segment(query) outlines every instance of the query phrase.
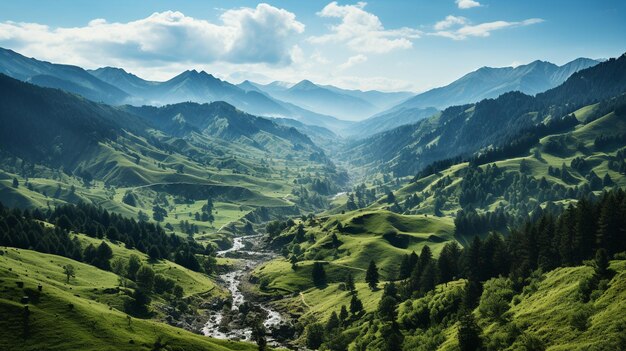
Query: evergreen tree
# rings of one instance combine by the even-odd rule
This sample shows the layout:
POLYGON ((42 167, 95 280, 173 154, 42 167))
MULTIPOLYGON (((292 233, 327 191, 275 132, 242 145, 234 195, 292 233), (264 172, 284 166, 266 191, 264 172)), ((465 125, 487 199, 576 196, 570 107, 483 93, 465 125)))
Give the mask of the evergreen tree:
POLYGON ((615 244, 617 243, 620 236, 620 220, 618 216, 619 204, 615 202, 614 197, 607 194, 605 200, 602 205, 598 224, 598 228, 596 236, 596 246, 599 248, 607 248, 607 254, 615 253, 615 244))
POLYGON ((326 333, 330 334, 331 333, 340 326, 340 321, 335 311, 333 311, 330 316, 327 322, 325 327, 326 333))
POLYGON ((609 261, 606 250, 604 248, 600 248, 596 253, 594 263, 594 272, 595 276, 599 279, 605 279, 609 277, 609 261))
POLYGON ((96 250, 96 256, 92 264, 99 268, 106 270, 110 270, 110 262, 109 260, 113 257, 113 253, 110 247, 103 241, 96 250))
POLYGON ((256 342, 259 351, 265 351, 267 348, 266 329, 261 319, 257 318, 254 323, 252 329, 252 333, 251 338, 256 342))
POLYGON ((324 268, 322 263, 320 262, 314 262, 312 270, 312 279, 314 284, 318 287, 322 287, 326 285, 326 276, 324 268))
POLYGON ((19 180, 18 182, 17 178, 14 177, 12 181, 12 184, 13 188, 18 188, 19 186, 19 180))
POLYGON ((297 228, 296 233, 293 240, 296 243, 300 243, 305 241, 306 240, 305 235, 304 225, 301 223, 300 223, 297 228))
POLYGON ((480 349, 482 345, 482 341, 480 336, 481 332, 480 328, 476 322, 472 314, 467 311, 459 320, 459 324, 457 336, 458 337, 459 347, 461 351, 475 351, 480 349))
POLYGON ((436 278, 437 274, 434 262, 430 262, 424 269, 420 278, 420 293, 424 294, 435 289, 436 282, 436 278))
POLYGON ((136 277, 136 281, 139 287, 143 290, 147 292, 151 292, 153 288, 155 279, 155 274, 153 270, 147 265, 142 265, 137 272, 136 277))
POLYGON ((397 301, 394 297, 390 296, 384 296, 380 301, 378 307, 377 313, 380 319, 384 321, 391 322, 395 321, 397 317, 396 309, 397 305, 397 301))
POLYGON ((306 328, 306 345, 308 348, 316 350, 321 346, 324 340, 324 327, 319 323, 311 323, 306 328))
POLYGON ((409 255, 405 254, 402 259, 399 271, 398 280, 403 280, 409 277, 411 272, 411 269, 409 259, 409 255))
POLYGON ((354 294, 353 292, 352 297, 350 303, 350 311, 353 315, 357 315, 358 314, 363 310, 363 306, 362 303, 355 292, 354 294))
POLYGON ((131 254, 128 261, 128 266, 127 270, 128 278, 135 281, 137 272, 141 266, 141 262, 138 256, 134 254, 131 254))
POLYGON ((388 351, 396 351, 402 349, 402 345, 404 341, 404 337, 397 323, 393 322, 386 323, 380 328, 381 337, 383 340, 383 350, 388 351))
POLYGON ((438 261, 437 259, 439 277, 438 280, 439 282, 444 283, 451 281, 458 277, 459 277, 459 258, 461 255, 461 250, 459 246, 456 242, 450 242, 445 245, 441 252, 438 261))
POLYGON ((348 311, 345 305, 342 305, 340 311, 339 318, 341 322, 341 324, 345 326, 348 321, 349 315, 348 311))
POLYGON ((150 260, 154 262, 158 261, 161 257, 161 253, 159 249, 156 245, 152 245, 148 251, 148 253, 150 260))
POLYGON ((348 276, 347 274, 345 285, 346 283, 346 289, 347 287, 348 291, 353 292, 355 291, 355 284, 354 279, 351 272, 348 272, 348 276))
POLYGON ((366 284, 367 282, 370 288, 370 289, 375 290, 377 287, 379 280, 379 276, 378 269, 374 261, 372 260, 371 260, 367 269, 365 278, 366 284))

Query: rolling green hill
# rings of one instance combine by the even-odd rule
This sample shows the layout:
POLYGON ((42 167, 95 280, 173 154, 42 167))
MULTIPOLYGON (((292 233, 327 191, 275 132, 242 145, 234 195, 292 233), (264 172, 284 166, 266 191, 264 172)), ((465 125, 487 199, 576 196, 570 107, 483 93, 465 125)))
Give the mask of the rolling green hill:
POLYGON ((133 318, 128 319, 127 315, 119 310, 118 300, 124 297, 117 287, 117 275, 65 258, 22 249, 3 248, 0 258, 0 285, 4 293, 0 300, 0 311, 2 315, 0 344, 4 349, 23 350, 45 349, 56 350, 78 349, 85 350, 105 350, 113 348, 121 350, 152 350, 158 347, 163 347, 190 350, 254 350, 253 345, 209 339, 156 321, 133 318), (76 277, 66 283, 62 265, 71 264, 76 267, 76 277), (28 311, 20 301, 24 295, 29 297, 28 311), (43 288, 38 291, 39 284, 43 288))

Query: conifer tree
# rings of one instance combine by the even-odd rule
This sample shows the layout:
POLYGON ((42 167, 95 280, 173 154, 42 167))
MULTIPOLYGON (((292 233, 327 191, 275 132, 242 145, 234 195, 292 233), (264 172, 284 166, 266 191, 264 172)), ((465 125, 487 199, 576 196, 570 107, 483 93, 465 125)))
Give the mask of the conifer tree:
POLYGON ((377 287, 379 280, 379 276, 378 269, 374 261, 372 260, 371 260, 367 269, 365 278, 366 284, 367 282, 370 288, 370 289, 375 290, 377 287))

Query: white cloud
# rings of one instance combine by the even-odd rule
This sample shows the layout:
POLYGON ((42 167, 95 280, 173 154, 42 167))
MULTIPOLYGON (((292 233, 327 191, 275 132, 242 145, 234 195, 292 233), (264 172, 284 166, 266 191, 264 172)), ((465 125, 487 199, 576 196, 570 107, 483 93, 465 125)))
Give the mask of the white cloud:
POLYGON ((453 26, 458 24, 462 25, 467 23, 467 19, 463 17, 459 17, 450 15, 443 20, 436 23, 434 27, 435 30, 439 31, 447 29, 453 26))
POLYGON ((318 12, 318 16, 326 18, 341 18, 341 23, 330 27, 331 33, 319 36, 310 37, 309 41, 316 44, 337 43, 346 43, 350 49, 357 52, 372 53, 385 53, 397 49, 404 49, 412 47, 412 40, 420 37, 421 31, 411 28, 405 27, 389 30, 384 28, 381 22, 377 16, 364 10, 366 3, 361 1, 354 5, 339 5, 335 0, 324 7, 322 11, 318 12))
POLYGON ((349 57, 347 61, 339 65, 338 67, 340 70, 344 70, 349 68, 355 65, 366 62, 368 57, 362 54, 359 54, 354 56, 349 57))
POLYGON ((111 65, 119 65, 130 62, 173 63, 179 62, 202 63, 219 61, 239 63, 249 63, 260 62, 270 64, 285 64, 291 61, 292 46, 288 40, 290 36, 304 32, 304 24, 297 21, 293 13, 265 4, 260 4, 255 8, 238 8, 225 11, 220 16, 221 23, 212 23, 208 21, 187 16, 180 12, 174 11, 157 12, 146 18, 124 23, 110 23, 103 19, 96 19, 81 27, 54 28, 34 23, 19 23, 8 21, 0 23, 0 43, 7 44, 18 51, 43 59, 86 66, 111 65))
POLYGON ((458 6, 459 9, 466 9, 483 6, 477 1, 471 0, 457 0, 455 1, 458 6))
MULTIPOLYGON (((459 23, 448 23, 448 26, 444 26, 442 27, 447 30, 441 30, 442 28, 440 24, 446 21, 446 20, 439 22, 434 26, 435 32, 428 35, 432 35, 450 38, 456 40, 463 40, 469 37, 487 37, 491 35, 491 32, 502 29, 516 27, 525 26, 543 22, 543 20, 538 18, 533 18, 522 21, 514 22, 500 21, 488 22, 475 25, 467 24, 467 22, 459 23), (450 28, 456 26, 455 30, 450 28)), ((447 19, 453 16, 448 16, 447 19)))

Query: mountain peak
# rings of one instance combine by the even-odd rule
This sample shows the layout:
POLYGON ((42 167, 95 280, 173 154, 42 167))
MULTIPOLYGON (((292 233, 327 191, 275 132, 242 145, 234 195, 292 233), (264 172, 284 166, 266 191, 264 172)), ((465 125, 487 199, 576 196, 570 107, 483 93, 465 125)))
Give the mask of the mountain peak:
POLYGON ((315 84, 309 80, 305 80, 307 79, 301 81, 292 87, 291 90, 303 90, 318 89, 319 87, 315 84))

